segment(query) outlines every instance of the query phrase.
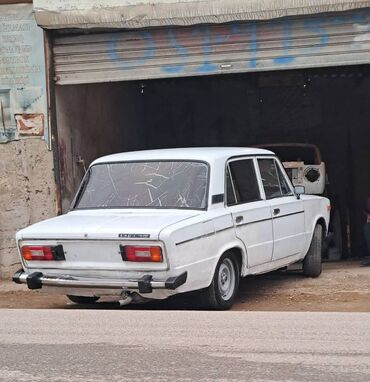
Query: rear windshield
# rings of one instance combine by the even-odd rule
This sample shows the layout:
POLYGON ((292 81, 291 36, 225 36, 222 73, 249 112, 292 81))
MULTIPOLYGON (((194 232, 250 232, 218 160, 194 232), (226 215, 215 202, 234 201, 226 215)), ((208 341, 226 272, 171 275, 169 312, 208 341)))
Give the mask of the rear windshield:
POLYGON ((172 208, 203 209, 207 208, 207 196, 209 167, 206 163, 186 161, 155 161, 151 162, 127 162, 98 164, 91 167, 85 177, 73 208, 81 209, 100 208, 172 208))

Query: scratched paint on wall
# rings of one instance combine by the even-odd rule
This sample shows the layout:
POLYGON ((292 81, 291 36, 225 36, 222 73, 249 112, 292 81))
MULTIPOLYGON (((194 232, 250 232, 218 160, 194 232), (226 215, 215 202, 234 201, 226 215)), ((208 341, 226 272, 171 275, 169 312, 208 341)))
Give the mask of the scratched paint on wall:
POLYGON ((0 143, 4 143, 12 140, 29 137, 41 137, 47 140, 47 111, 45 65, 43 37, 43 31, 36 24, 32 11, 32 4, 14 4, 12 5, 0 5, 0 143))
POLYGON ((370 63, 370 13, 368 9, 360 11, 337 13, 294 18, 288 18, 265 21, 241 22, 217 25, 200 25, 188 27, 167 28, 110 33, 91 34, 56 38, 54 50, 57 84, 119 81, 126 80, 192 76, 229 73, 239 73, 251 71, 289 69, 309 67, 319 67, 370 63))

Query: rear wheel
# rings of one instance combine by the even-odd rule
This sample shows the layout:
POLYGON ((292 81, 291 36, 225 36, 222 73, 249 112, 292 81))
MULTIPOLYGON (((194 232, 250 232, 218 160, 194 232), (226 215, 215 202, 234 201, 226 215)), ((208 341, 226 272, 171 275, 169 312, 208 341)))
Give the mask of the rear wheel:
POLYGON ((201 292, 200 298, 202 305, 208 308, 222 310, 229 309, 233 303, 238 290, 240 274, 239 265, 233 253, 225 253, 221 258, 218 263, 210 286, 201 292))
POLYGON ((93 297, 81 296, 67 295, 68 299, 75 303, 80 304, 90 304, 94 303, 99 300, 99 297, 93 297))
POLYGON ((304 259, 303 264, 303 272, 305 276, 312 277, 317 277, 321 274, 322 270, 322 249, 323 227, 318 223, 315 228, 313 236, 308 253, 304 259))

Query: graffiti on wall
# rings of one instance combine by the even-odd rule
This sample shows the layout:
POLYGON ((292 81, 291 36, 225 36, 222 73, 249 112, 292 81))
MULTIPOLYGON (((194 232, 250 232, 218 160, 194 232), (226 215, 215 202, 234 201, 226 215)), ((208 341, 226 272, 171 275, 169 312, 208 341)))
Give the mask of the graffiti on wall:
POLYGON ((32 13, 32 4, 15 4, 11 5, 0 5, 0 144, 13 140, 28 137, 41 137, 47 139, 47 112, 45 66, 44 54, 43 33, 42 29, 37 26, 32 13))
POLYGON ((221 73, 233 68, 239 71, 272 70, 289 67, 304 67, 305 62, 315 60, 323 66, 331 59, 363 49, 367 43, 370 50, 370 19, 369 12, 358 11, 340 14, 313 16, 305 18, 280 19, 263 22, 234 23, 223 25, 203 25, 191 27, 151 30, 113 34, 107 48, 108 60, 121 69, 133 69, 147 66, 151 70, 157 70, 164 76, 214 74, 221 73))

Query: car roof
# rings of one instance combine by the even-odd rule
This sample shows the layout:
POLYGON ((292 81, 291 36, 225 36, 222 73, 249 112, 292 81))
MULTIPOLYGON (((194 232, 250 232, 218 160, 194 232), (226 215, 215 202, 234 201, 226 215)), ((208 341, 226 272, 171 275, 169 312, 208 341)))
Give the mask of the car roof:
POLYGON ((128 152, 119 153, 101 157, 95 160, 92 165, 100 163, 128 161, 137 161, 170 160, 191 160, 211 162, 217 160, 226 160, 231 157, 239 156, 260 155, 273 155, 274 153, 268 150, 256 148, 228 147, 197 147, 195 148, 179 148, 165 149, 147 150, 128 152))

